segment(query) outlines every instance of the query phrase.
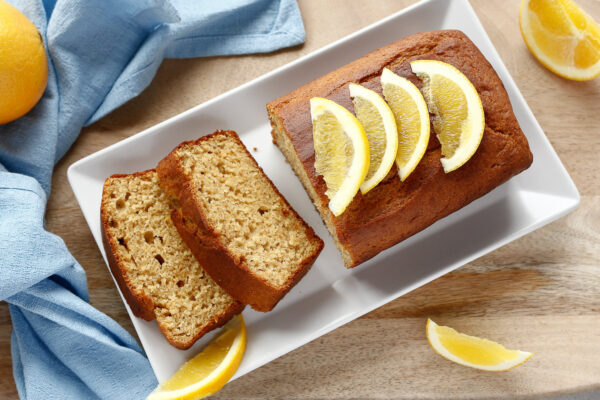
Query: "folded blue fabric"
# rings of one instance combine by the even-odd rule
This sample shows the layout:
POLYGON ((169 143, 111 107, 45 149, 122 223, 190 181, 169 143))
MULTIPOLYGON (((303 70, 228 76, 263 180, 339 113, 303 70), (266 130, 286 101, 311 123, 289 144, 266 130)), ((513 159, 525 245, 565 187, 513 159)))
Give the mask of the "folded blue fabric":
POLYGON ((305 32, 295 0, 231 0, 227 1, 133 0, 8 0, 34 22, 44 39, 49 57, 49 81, 42 100, 30 113, 15 122, 0 126, 0 300, 8 301, 13 322, 12 351, 14 375, 20 397, 24 399, 140 399, 145 397, 157 383, 143 351, 129 334, 111 319, 89 305, 85 272, 71 255, 60 238, 44 230, 44 215, 54 165, 70 147, 84 125, 92 123, 137 95, 150 83, 163 58, 177 58, 264 52, 302 43, 305 32))

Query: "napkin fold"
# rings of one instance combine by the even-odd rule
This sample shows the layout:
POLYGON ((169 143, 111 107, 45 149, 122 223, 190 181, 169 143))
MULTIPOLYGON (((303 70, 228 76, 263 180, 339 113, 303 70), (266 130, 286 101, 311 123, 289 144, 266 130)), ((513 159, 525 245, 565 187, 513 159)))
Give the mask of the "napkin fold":
POLYGON ((46 44, 49 63, 48 85, 43 97, 33 110, 19 120, 0 126, 0 300, 8 301, 13 325, 11 344, 14 377, 20 397, 24 399, 142 399, 158 384, 147 360, 136 341, 119 325, 104 314, 90 306, 85 272, 68 251, 62 239, 44 229, 44 216, 54 164, 66 153, 85 125, 91 124, 143 91, 151 81, 163 59, 265 52, 302 43, 305 32, 295 0, 230 0, 226 1, 136 0, 7 0, 25 14, 38 28, 46 44))

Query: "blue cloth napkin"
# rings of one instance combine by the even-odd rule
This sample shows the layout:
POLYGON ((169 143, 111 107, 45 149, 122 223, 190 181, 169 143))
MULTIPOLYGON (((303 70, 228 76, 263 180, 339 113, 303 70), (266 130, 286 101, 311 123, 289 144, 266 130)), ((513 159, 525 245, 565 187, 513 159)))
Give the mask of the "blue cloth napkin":
POLYGON ((62 239, 44 230, 44 216, 54 164, 64 155, 85 125, 92 123, 137 95, 150 83, 164 57, 177 58, 264 52, 303 43, 305 30, 295 0, 204 0, 8 0, 33 21, 44 38, 49 58, 49 81, 43 98, 31 112, 17 121, 0 126, 0 300, 8 301, 13 324, 12 353, 14 376, 20 397, 24 399, 142 399, 158 384, 142 349, 125 330, 108 317, 89 305, 85 272, 68 251, 62 239))

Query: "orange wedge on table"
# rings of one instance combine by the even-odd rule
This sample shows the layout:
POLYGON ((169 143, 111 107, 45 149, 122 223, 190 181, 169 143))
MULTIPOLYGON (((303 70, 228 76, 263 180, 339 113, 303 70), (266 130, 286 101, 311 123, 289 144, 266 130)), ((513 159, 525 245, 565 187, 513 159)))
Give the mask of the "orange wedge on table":
POLYGON ((516 367, 531 359, 532 353, 518 350, 510 350, 495 342, 485 339, 460 333, 450 327, 437 325, 434 321, 428 319, 426 327, 426 333, 428 341, 436 353, 449 360, 464 366, 487 371, 505 371, 516 367))
POLYGON ((527 46, 531 52, 539 62, 551 71, 562 77, 573 80, 590 80, 600 75, 600 26, 572 0, 523 0, 520 8, 519 19, 521 32, 527 46))

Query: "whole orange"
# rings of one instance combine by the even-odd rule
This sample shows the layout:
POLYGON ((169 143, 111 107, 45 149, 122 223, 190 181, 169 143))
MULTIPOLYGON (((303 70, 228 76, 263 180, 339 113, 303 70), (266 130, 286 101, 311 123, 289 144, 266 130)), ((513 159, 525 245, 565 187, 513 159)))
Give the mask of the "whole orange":
POLYGON ((41 97, 46 87, 48 75, 48 65, 42 38, 33 23, 18 10, 3 0, 0 0, 0 124, 10 122, 22 116, 32 109, 41 97))

